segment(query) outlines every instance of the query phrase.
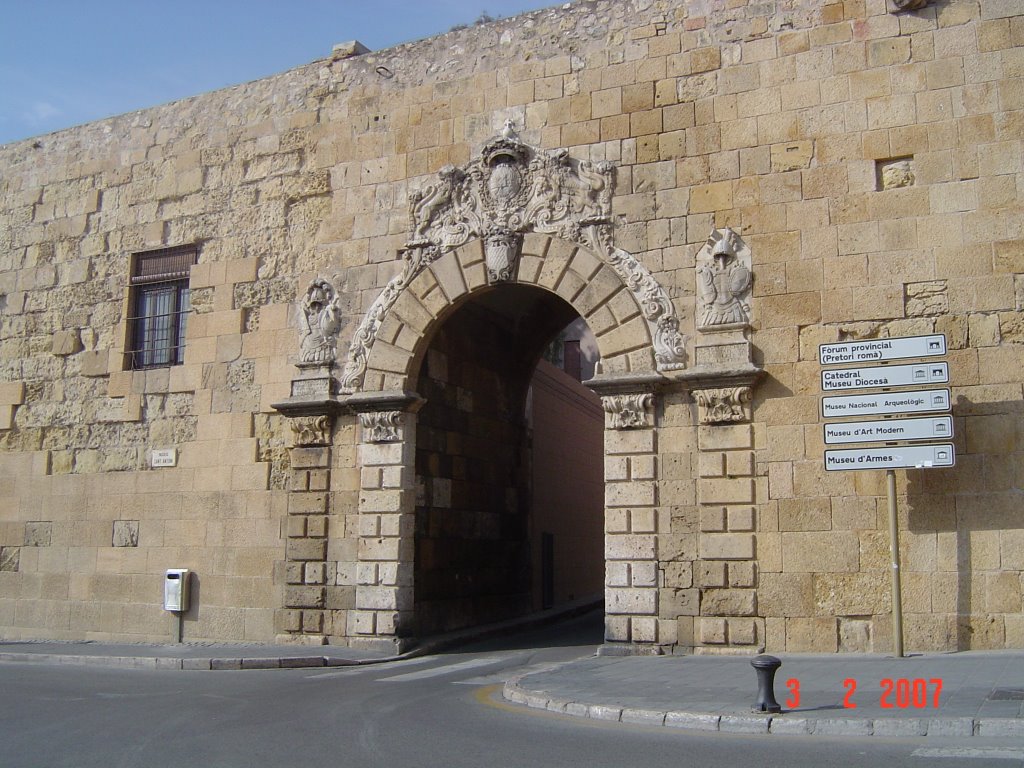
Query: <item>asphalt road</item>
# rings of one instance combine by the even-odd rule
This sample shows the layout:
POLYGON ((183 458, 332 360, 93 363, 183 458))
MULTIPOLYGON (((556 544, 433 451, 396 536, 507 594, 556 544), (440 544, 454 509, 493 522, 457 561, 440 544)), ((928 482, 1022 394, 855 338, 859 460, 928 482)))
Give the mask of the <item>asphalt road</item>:
POLYGON ((602 766, 697 766, 711 768, 748 764, 771 766, 876 766, 999 768, 1022 766, 1019 746, 972 739, 959 744, 935 739, 824 739, 820 737, 746 736, 718 733, 706 734, 583 720, 508 705, 500 698, 501 683, 510 676, 591 653, 600 639, 599 623, 591 617, 550 629, 443 654, 383 665, 335 669, 198 672, 162 672, 18 663, 0 664, 0 768, 131 768, 327 766, 467 767, 602 766))

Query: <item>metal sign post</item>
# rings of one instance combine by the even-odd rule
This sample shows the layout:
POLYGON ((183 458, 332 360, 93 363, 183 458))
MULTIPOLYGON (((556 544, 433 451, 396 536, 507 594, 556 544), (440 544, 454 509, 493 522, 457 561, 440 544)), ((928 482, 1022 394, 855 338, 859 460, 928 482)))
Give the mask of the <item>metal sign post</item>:
POLYGON ((895 471, 891 469, 886 470, 892 569, 892 598, 894 655, 899 658, 904 656, 903 645, 901 582, 899 544, 898 512, 897 505, 895 471))

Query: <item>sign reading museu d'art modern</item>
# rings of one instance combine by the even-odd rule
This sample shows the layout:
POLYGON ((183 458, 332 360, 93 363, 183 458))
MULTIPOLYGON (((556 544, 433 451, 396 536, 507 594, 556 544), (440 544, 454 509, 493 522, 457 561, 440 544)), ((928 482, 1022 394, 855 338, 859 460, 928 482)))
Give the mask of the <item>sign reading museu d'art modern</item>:
POLYGON ((878 416, 883 418, 853 421, 828 421, 823 426, 825 445, 864 443, 870 446, 825 450, 825 470, 846 470, 948 467, 955 463, 954 445, 948 442, 921 444, 926 441, 949 440, 953 437, 952 416, 903 417, 913 414, 939 414, 951 410, 951 394, 948 388, 930 388, 930 384, 949 384, 948 364, 941 360, 927 360, 947 353, 946 337, 942 334, 873 340, 819 345, 819 361, 823 367, 870 361, 882 364, 853 367, 824 367, 821 373, 822 392, 829 392, 878 388, 876 393, 822 397, 822 416, 826 419, 878 416), (920 362, 889 366, 888 361, 924 357, 920 362), (920 387, 910 391, 903 387, 920 387))

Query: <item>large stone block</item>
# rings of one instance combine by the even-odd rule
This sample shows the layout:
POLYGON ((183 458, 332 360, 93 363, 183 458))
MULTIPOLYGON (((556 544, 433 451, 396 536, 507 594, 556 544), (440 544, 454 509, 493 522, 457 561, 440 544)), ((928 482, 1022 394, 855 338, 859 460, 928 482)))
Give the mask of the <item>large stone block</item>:
POLYGON ((828 532, 797 532, 781 534, 782 545, 783 571, 790 572, 847 573, 859 571, 860 565, 860 543, 856 533, 845 531, 832 531, 828 532))
POLYGON ((756 614, 756 591, 748 589, 706 589, 701 592, 700 608, 701 614, 715 616, 751 616, 756 614))
POLYGON ((785 623, 786 639, 786 651, 793 653, 835 653, 838 648, 838 639, 837 620, 833 618, 787 618, 785 623))
POLYGON ((288 540, 286 548, 287 557, 291 560, 307 561, 322 560, 326 557, 327 543, 325 539, 317 538, 316 539, 306 538, 300 539, 297 538, 288 540))
POLYGON ((658 589, 641 589, 633 588, 625 589, 609 587, 605 589, 605 599, 606 611, 611 614, 631 614, 656 615, 658 603, 658 589))
POLYGON ((702 478, 698 487, 698 494, 702 504, 738 504, 751 503, 755 501, 754 494, 754 478, 740 478, 702 478))
POLYGON ((750 559, 754 557, 754 535, 749 533, 709 533, 700 535, 699 544, 701 558, 709 560, 735 560, 750 559))

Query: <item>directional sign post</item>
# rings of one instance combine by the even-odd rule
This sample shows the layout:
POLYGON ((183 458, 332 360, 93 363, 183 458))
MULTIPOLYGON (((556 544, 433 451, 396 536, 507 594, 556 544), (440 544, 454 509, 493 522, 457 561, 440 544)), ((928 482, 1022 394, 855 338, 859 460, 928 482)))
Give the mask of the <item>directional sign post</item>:
POLYGON ((949 440, 953 435, 952 417, 935 415, 915 418, 898 418, 907 414, 937 414, 950 411, 951 404, 949 388, 930 388, 930 384, 949 384, 948 364, 944 361, 928 359, 944 356, 947 350, 946 337, 940 333, 920 336, 824 344, 819 346, 819 361, 822 366, 856 366, 862 363, 882 363, 841 368, 822 367, 821 386, 823 393, 880 388, 881 393, 826 396, 822 398, 822 416, 826 419, 853 417, 880 416, 884 418, 870 420, 826 422, 823 427, 825 445, 836 445, 862 443, 869 446, 824 450, 825 469, 831 471, 886 469, 891 549, 894 652, 897 657, 903 657, 902 607, 895 469, 949 467, 955 464, 954 444, 948 442, 922 443, 916 441, 949 440), (907 364, 887 365, 889 360, 924 359, 907 364), (890 388, 929 387, 925 389, 891 392, 890 388))
POLYGON ((830 396, 822 398, 822 415, 826 418, 836 418, 856 416, 895 415, 921 413, 936 413, 945 412, 950 409, 950 389, 933 389, 861 395, 830 396))
POLYGON ((955 465, 953 444, 948 444, 825 450, 825 467, 830 470, 843 469, 850 470, 916 468, 950 467, 955 465))
POLYGON ((871 441, 906 441, 947 439, 952 436, 953 428, 951 416, 938 417, 830 423, 824 424, 824 442, 829 445, 848 443, 861 443, 871 441))
POLYGON ((819 345, 819 362, 823 365, 830 365, 869 362, 880 362, 890 360, 938 356, 946 355, 946 339, 943 333, 923 336, 870 340, 819 345))
POLYGON ((921 364, 886 366, 871 366, 856 368, 832 369, 823 370, 821 374, 822 390, 827 391, 905 386, 948 383, 948 364, 944 362, 934 362, 926 364, 921 364))

